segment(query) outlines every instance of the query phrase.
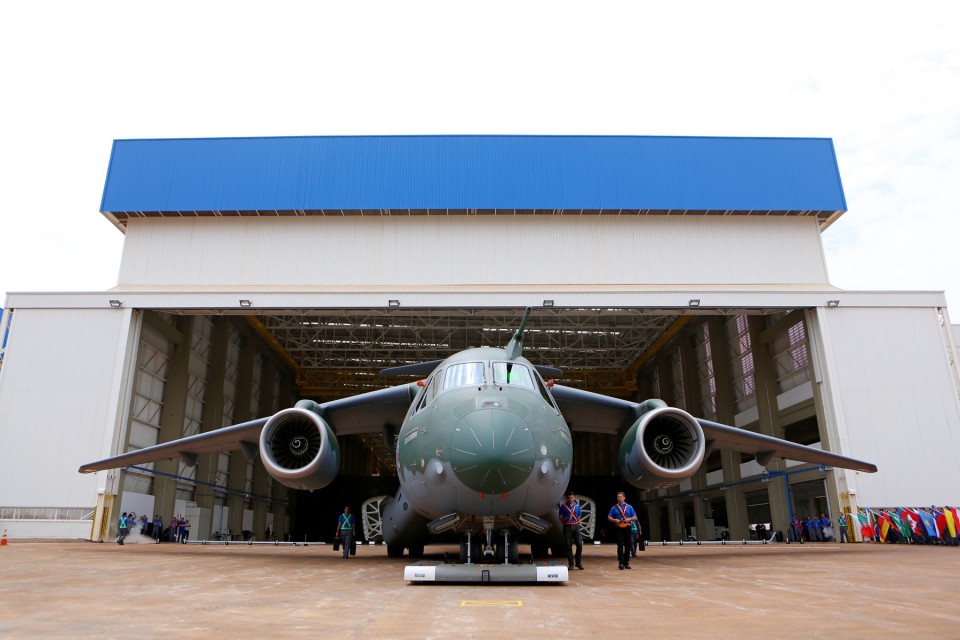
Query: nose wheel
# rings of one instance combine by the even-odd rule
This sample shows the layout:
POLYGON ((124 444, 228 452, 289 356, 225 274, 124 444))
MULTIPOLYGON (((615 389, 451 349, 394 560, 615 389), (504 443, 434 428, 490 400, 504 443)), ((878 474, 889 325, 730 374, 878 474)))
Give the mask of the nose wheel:
POLYGON ((519 564, 519 552, 518 543, 515 536, 511 535, 511 531, 505 530, 500 533, 494 534, 490 530, 490 536, 484 536, 468 532, 460 544, 460 553, 459 560, 461 564, 519 564), (481 541, 485 537, 490 541, 485 545, 481 541))

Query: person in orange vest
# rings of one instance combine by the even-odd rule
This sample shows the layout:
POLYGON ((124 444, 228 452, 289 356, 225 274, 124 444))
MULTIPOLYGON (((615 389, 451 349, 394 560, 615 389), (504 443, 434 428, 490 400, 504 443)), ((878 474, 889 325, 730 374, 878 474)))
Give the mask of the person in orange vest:
POLYGON ((638 518, 632 506, 626 503, 624 492, 617 492, 617 503, 613 506, 608 514, 608 521, 616 525, 615 533, 617 542, 619 569, 631 569, 630 562, 632 542, 631 522, 636 521, 638 518))
POLYGON ((565 538, 568 563, 568 569, 573 569, 575 565, 580 570, 584 569, 582 562, 582 551, 583 545, 581 528, 580 524, 582 516, 581 509, 575 498, 575 494, 570 490, 565 495, 567 501, 559 505, 559 514, 565 538), (573 549, 574 545, 576 549, 575 555, 573 549))

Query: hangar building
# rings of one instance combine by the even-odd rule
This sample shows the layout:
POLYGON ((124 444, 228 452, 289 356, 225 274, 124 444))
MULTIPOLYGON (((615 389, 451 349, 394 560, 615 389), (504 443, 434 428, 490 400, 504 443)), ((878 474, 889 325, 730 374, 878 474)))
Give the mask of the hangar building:
MULTIPOLYGON (((442 358, 468 346, 505 345, 526 306, 534 307, 524 353, 534 362, 564 369, 563 384, 639 400, 656 396, 697 416, 874 462, 880 473, 863 474, 774 460, 765 468, 737 453, 714 451, 697 474, 672 489, 633 493, 650 539, 713 538, 722 527, 738 540, 757 522, 784 529, 791 513, 837 512, 862 506, 953 504, 960 470, 960 408, 956 348, 942 292, 846 291, 830 285, 820 234, 847 210, 837 163, 830 139, 538 136, 375 136, 115 141, 100 210, 126 236, 117 287, 100 292, 14 293, 7 295, 0 333, 11 332, 0 370, 0 520, 11 535, 104 539, 120 510, 191 516, 194 538, 247 530, 256 535, 323 537, 334 520, 312 523, 309 514, 363 492, 393 493, 396 469, 388 433, 340 437, 344 460, 338 481, 315 497, 288 490, 238 451, 87 475, 76 473, 82 463, 271 414, 303 397, 325 400, 399 382, 375 375, 384 367, 442 358)), ((575 434, 573 488, 605 505, 623 484, 615 462, 618 439, 604 434, 575 434)))

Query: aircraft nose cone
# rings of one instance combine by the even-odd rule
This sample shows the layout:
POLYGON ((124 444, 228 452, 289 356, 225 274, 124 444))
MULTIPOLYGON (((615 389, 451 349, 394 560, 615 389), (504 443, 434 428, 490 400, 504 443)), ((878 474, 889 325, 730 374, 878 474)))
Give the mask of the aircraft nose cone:
POLYGON ((485 409, 473 412, 464 417, 455 429, 451 442, 450 461, 453 472, 468 488, 487 494, 498 494, 515 489, 530 476, 535 460, 535 453, 532 435, 523 420, 517 415, 502 409, 485 409))

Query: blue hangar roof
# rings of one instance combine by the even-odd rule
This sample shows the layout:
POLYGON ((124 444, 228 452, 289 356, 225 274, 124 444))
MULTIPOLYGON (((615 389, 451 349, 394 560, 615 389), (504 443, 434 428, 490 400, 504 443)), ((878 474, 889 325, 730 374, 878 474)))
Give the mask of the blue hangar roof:
POLYGON ((831 139, 604 136, 358 136, 354 137, 300 137, 115 140, 100 210, 122 226, 130 217, 176 215, 285 215, 385 213, 678 213, 816 215, 824 227, 847 208, 831 139))

